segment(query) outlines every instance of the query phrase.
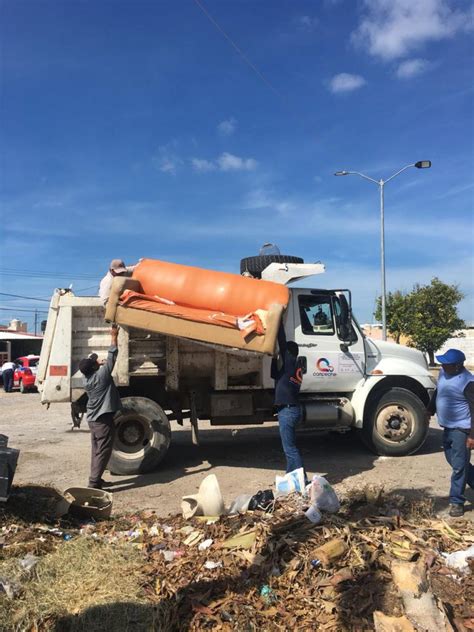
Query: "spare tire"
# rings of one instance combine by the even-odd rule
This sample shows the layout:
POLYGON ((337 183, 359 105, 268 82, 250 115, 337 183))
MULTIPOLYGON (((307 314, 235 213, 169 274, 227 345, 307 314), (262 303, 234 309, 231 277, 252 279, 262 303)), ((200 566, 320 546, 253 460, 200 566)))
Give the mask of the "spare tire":
POLYGON ((171 439, 171 432, 170 423, 164 411, 156 402, 144 397, 127 397, 121 399, 123 408, 115 417, 116 432, 113 449, 108 465, 109 471, 114 474, 130 475, 153 471, 163 459, 167 452, 171 439))
POLYGON ((300 257, 287 255, 266 255, 262 256, 256 256, 243 258, 240 263, 240 273, 248 272, 254 277, 261 278, 261 274, 265 268, 269 266, 272 263, 304 263, 304 259, 300 257))

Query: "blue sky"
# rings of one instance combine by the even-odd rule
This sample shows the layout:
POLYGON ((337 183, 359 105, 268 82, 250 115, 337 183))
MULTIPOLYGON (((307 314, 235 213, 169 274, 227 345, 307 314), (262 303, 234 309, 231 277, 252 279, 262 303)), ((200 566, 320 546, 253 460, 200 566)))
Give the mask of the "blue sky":
MULTIPOLYGON (((386 186, 386 256, 388 289, 408 289, 435 276, 460 286, 467 296, 461 305, 461 316, 473 321, 473 35, 472 2, 465 0, 287 0, 47 1, 3 0, 1 4, 1 261, 1 292, 48 298, 55 287, 70 285, 85 294, 92 292, 112 258, 119 257, 130 263, 149 257, 238 272, 240 257, 256 254, 262 242, 276 242, 283 252, 325 262, 328 274, 315 279, 318 286, 352 287, 358 320, 371 322, 375 296, 380 292, 379 207, 377 186, 356 177, 335 178, 337 169, 359 170, 374 178, 387 177, 406 164, 425 158, 433 161, 432 170, 409 169, 386 186)), ((18 310, 47 307, 47 303, 2 296, 0 320, 33 315, 18 310)))

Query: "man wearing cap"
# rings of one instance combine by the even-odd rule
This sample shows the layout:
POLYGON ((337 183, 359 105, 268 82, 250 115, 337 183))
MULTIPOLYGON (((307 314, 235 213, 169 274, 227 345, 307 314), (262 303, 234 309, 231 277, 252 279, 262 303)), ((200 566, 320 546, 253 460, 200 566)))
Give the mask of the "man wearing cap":
POLYGON ((118 326, 113 326, 111 330, 111 345, 108 351, 107 359, 104 364, 99 364, 97 354, 92 354, 87 358, 80 361, 79 368, 84 376, 85 389, 88 396, 87 409, 87 418, 91 433, 91 468, 89 482, 89 487, 100 489, 106 484, 102 477, 112 452, 115 431, 114 416, 117 411, 121 410, 122 406, 119 393, 111 375, 115 364, 118 352, 117 344, 118 326))
POLYGON ((474 447, 474 376, 464 367, 465 357, 464 353, 457 349, 449 349, 445 354, 436 356, 436 360, 441 363, 442 367, 439 375, 437 387, 428 406, 428 413, 437 415, 439 424, 443 429, 443 447, 446 458, 452 469, 451 483, 449 501, 449 515, 453 517, 461 517, 464 513, 464 491, 467 484, 474 489, 474 467, 470 462, 471 451, 474 447))
POLYGON ((116 276, 131 276, 137 264, 130 266, 126 266, 123 260, 117 259, 113 259, 110 264, 109 270, 100 282, 99 295, 102 300, 106 304, 110 295, 113 279, 116 276))

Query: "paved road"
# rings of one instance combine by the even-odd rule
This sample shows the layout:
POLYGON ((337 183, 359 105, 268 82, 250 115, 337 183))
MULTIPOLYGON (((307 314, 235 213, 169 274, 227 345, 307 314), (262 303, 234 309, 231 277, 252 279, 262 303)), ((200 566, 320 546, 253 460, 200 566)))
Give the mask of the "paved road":
MULTIPOLYGON (((120 511, 147 508, 156 509, 161 516, 179 510, 182 496, 196 491, 205 474, 216 473, 226 501, 230 502, 241 493, 252 493, 271 486, 276 474, 283 474, 284 464, 276 425, 245 427, 235 430, 210 427, 209 423, 203 422, 201 426, 202 447, 196 448, 191 445, 191 432, 172 423, 172 444, 162 467, 152 474, 126 477, 105 476, 114 482, 114 509, 120 511)), ((366 450, 352 432, 346 435, 328 434, 306 434, 302 443, 304 459, 309 473, 323 473, 340 493, 369 484, 381 484, 388 490, 397 490, 401 493, 417 492, 434 498, 440 512, 446 507, 450 472, 441 448, 441 432, 433 422, 426 444, 417 455, 399 458, 377 457, 366 450)), ((40 404, 39 394, 1 393, 0 394, 0 432, 9 436, 10 446, 22 450, 15 478, 16 483, 41 483, 53 485, 61 490, 74 485, 86 485, 89 465, 89 433, 85 423, 81 430, 70 431, 69 405, 54 405, 48 410, 40 404)), ((474 520, 474 506, 470 503, 467 515, 474 520)), ((474 492, 468 492, 468 499, 474 504, 474 492)))

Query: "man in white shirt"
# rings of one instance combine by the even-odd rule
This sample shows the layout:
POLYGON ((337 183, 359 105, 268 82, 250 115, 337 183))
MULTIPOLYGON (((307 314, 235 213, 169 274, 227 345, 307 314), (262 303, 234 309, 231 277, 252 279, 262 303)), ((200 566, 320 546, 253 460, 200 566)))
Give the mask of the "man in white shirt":
POLYGON ((99 295, 105 306, 109 297, 114 276, 131 276, 137 264, 130 266, 126 266, 123 260, 117 259, 111 260, 111 262, 107 273, 100 282, 99 295))
POLYGON ((15 363, 10 361, 6 361, 2 366, 2 372, 3 384, 5 392, 12 392, 13 384, 14 372, 16 367, 15 363))

